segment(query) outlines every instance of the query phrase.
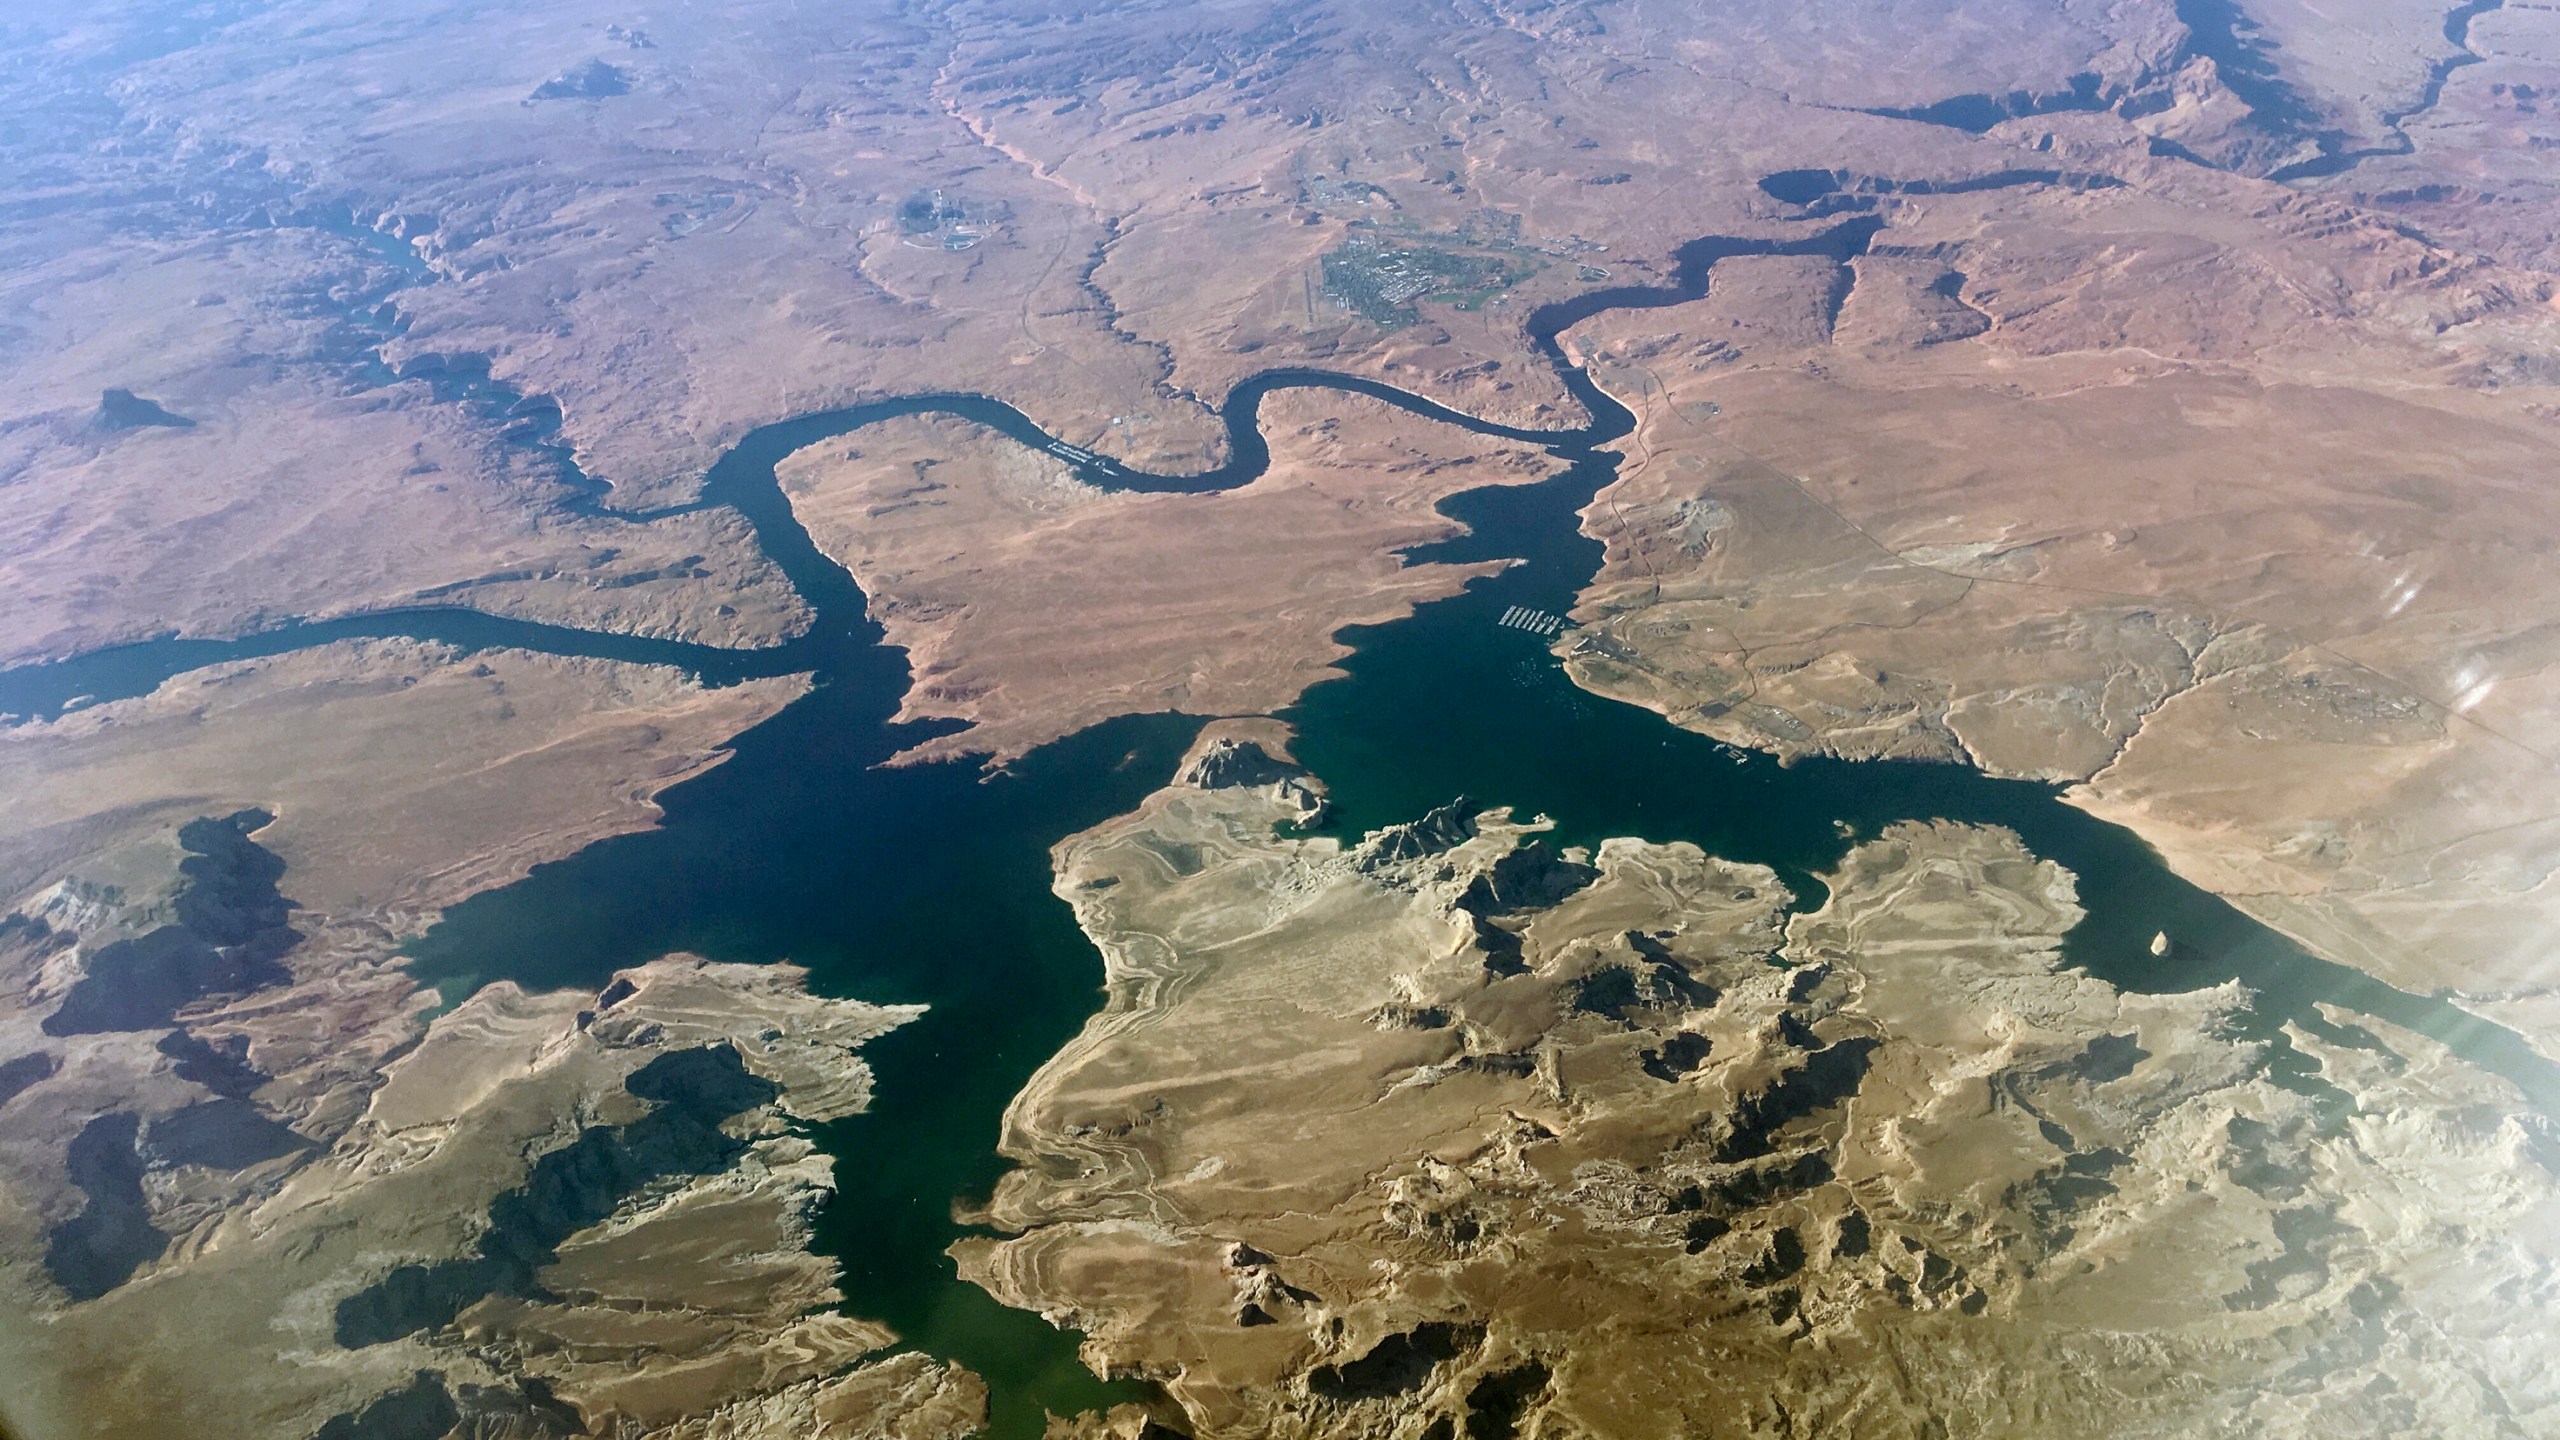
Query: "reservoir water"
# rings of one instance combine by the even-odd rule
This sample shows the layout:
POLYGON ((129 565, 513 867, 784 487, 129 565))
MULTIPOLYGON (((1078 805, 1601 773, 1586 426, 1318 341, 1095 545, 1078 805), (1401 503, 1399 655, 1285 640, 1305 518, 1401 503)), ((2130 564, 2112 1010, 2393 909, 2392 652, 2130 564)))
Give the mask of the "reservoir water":
MULTIPOLYGON (((952 1206, 984 1196, 1004 1166, 992 1150, 1003 1105, 1099 1005, 1100 961, 1049 889, 1048 846, 1129 807, 1164 781, 1201 722, 1171 715, 1120 719, 1050 746, 994 776, 965 765, 880 768, 938 728, 890 723, 908 679, 903 653, 884 647, 851 577, 814 547, 774 481, 774 464, 796 449, 902 413, 955 413, 1038 447, 1050 439, 1012 409, 979 397, 933 395, 811 416, 756 430, 713 468, 701 504, 736 507, 816 613, 808 633, 775 649, 746 652, 582 632, 442 608, 285 627, 235 642, 158 641, 0 674, 0 712, 51 714, 73 697, 135 695, 190 667, 369 634, 677 664, 716 684, 806 670, 818 676, 810 695, 736 740, 730 761, 664 794, 658 828, 605 841, 456 907, 411 948, 415 972, 452 996, 499 977, 532 986, 601 986, 612 971, 679 949, 736 961, 796 961, 822 992, 933 1008, 866 1051, 880 1077, 874 1108, 815 1134, 840 1163, 819 1243, 843 1262, 850 1311, 892 1324, 910 1346, 966 1364, 990 1382, 997 1437, 1037 1436, 1043 1410, 1072 1411, 1141 1393, 1094 1379, 1075 1359, 1075 1339, 958 1281, 943 1250, 963 1233, 952 1206)), ((1808 905, 1823 894, 1817 876, 1852 844, 1895 820, 1940 818, 2005 825, 2077 875, 2090 918, 2067 939, 2068 959, 2130 989, 2184 990, 2238 977, 2260 994, 2246 1027, 2271 1044, 2292 1084, 2318 1087, 2282 1046, 2285 1021, 2333 1034, 2314 1007, 2327 999, 2436 1036, 2557 1106, 2555 1072, 2510 1032, 2316 959, 2169 873, 2138 839, 2064 804, 2050 786, 1992 780, 1964 767, 1894 762, 1775 765, 1574 688, 1539 638, 1494 622, 1513 605, 1564 613, 1598 566, 1600 545, 1578 533, 1575 512, 1610 477, 1632 417, 1562 358, 1555 335, 1603 308, 1662 304, 1702 294, 1719 257, 1776 250, 1848 259, 1875 228, 1861 218, 1791 243, 1710 239, 1684 250, 1675 286, 1598 292, 1536 314, 1531 335, 1595 420, 1577 431, 1531 432, 1487 424, 1374 383, 1298 370, 1260 375, 1228 401, 1228 460, 1204 475, 1152 477, 1101 462, 1086 477, 1114 488, 1213 489, 1249 482, 1268 461, 1255 416, 1266 393, 1309 387, 1377 396, 1433 421, 1551 446, 1571 467, 1546 483, 1462 494, 1443 507, 1470 530, 1413 558, 1522 562, 1403 621, 1351 632, 1347 678, 1314 688, 1291 712, 1301 758, 1331 785, 1341 834, 1407 818, 1458 796, 1554 817, 1569 844, 1620 834, 1694 841, 1715 854, 1773 865, 1808 905), (2150 955, 2147 942, 2164 929, 2180 942, 2168 960, 2150 955)))

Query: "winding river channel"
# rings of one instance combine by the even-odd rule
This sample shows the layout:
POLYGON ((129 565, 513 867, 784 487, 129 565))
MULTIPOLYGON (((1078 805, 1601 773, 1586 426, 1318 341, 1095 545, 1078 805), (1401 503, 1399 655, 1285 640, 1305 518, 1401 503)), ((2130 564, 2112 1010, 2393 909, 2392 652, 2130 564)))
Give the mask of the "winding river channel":
MULTIPOLYGON (((879 762, 945 727, 891 723, 909 678, 904 653, 886 646, 852 577, 813 544, 775 481, 775 464, 796 450, 899 415, 953 414, 1037 447, 1051 439, 1017 411, 984 397, 934 394, 816 414, 757 429, 714 465, 699 504, 737 510, 816 615, 805 634, 776 648, 744 651, 581 631, 438 607, 288 626, 233 641, 161 640, 0 673, 0 711, 49 715, 73 699, 137 696, 185 669, 358 637, 395 636, 680 666, 713 684, 813 671, 812 693, 736 741, 732 760, 662 795, 663 824, 603 842, 454 908, 411 949, 416 973, 455 996, 489 980, 583 987, 668 951, 806 964, 822 992, 933 1007, 867 1051, 880 1076, 875 1108, 816 1134, 841 1163, 819 1240, 845 1264, 849 1310, 894 1325, 910 1346, 966 1364, 990 1382, 997 1437, 1037 1436, 1043 1409, 1070 1411, 1137 1394, 1096 1380, 1077 1363, 1074 1338, 959 1282, 943 1251, 961 1233, 952 1205, 985 1194, 1004 1166, 992 1149, 1004 1104, 1098 1006, 1099 960, 1050 890, 1049 845, 1132 806, 1164 781, 1201 722, 1167 715, 1117 719, 1050 746, 994 776, 959 763, 886 769, 879 762)), ((1789 242, 1708 239, 1684 248, 1673 286, 1597 291, 1533 314, 1531 337, 1593 419, 1577 430, 1529 431, 1490 424, 1372 381, 1311 371, 1270 371, 1239 387, 1225 404, 1229 459, 1202 475, 1147 475, 1099 461, 1084 477, 1106 488, 1203 491, 1248 484, 1268 465, 1259 402, 1283 388, 1367 394, 1434 422, 1549 447, 1569 468, 1546 483, 1465 493, 1444 506, 1469 532, 1410 558, 1523 562, 1403 621, 1353 631, 1347 678, 1314 688, 1292 712, 1301 757, 1330 784, 1342 833, 1405 819, 1458 795, 1556 817, 1569 844, 1620 834, 1693 841, 1721 856, 1773 865, 1809 906, 1846 847, 1898 819, 1938 818, 2004 825, 2077 874, 2089 918, 2067 940, 2069 959, 2130 990, 2186 990, 2238 977, 2260 996, 2247 1022, 2290 1084, 2320 1088, 2282 1039, 2286 1022, 2338 1037, 2315 1008, 2326 1000, 2431 1034, 2559 1107, 2560 1075, 2511 1032, 2317 959, 2171 874, 2139 839, 2063 803, 2054 789, 1941 764, 1776 762, 1739 753, 1571 685, 1541 639, 1493 623, 1514 604, 1564 613, 1598 568, 1601 545, 1579 533, 1576 511, 1611 479, 1634 418, 1565 358, 1556 336, 1600 310, 1670 304, 1704 295, 1715 262, 1733 254, 1857 255, 1878 225, 1863 216, 1789 242), (2160 930, 2179 941, 2166 960, 2147 949, 2160 930)))

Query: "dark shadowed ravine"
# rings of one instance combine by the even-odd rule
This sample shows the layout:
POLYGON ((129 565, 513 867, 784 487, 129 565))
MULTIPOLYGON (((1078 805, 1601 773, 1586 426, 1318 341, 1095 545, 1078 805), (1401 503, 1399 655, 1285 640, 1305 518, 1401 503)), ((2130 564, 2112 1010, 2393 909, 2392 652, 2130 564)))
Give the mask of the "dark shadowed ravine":
MULTIPOLYGON (((1168 715, 1118 719, 1047 747, 994 776, 962 764, 880 768, 887 757, 947 727, 891 724, 909 677, 903 653, 884 646, 853 578, 814 546, 775 482, 775 465, 794 450, 898 415, 948 413, 1044 448, 1051 439, 1012 408, 981 397, 938 394, 815 414, 755 430, 712 468, 700 505, 736 508, 816 614, 808 632, 778 648, 740 651, 563 629, 454 609, 421 609, 277 628, 239 641, 155 641, 0 674, 0 711, 51 715, 74 697, 131 697, 194 667, 366 635, 677 665, 714 684, 808 670, 813 693, 735 741, 733 759, 663 795, 659 827, 607 840, 454 908, 411 949, 416 973, 453 997, 489 980, 584 988, 669 951, 808 965, 821 992, 932 1007, 927 1016, 868 1047, 880 1081, 872 1110, 816 1132, 841 1163, 820 1244, 844 1263, 850 1311, 889 1322, 913 1347, 966 1364, 990 1382, 996 1436, 1037 1436, 1043 1410, 1072 1411, 1140 1393, 1084 1372, 1071 1337, 958 1281, 944 1250, 961 1233, 952 1206, 985 1194, 1004 1166, 992 1149, 1004 1104, 1099 1005, 1100 961, 1049 889, 1048 846, 1126 809, 1167 780, 1200 721, 1168 715)), ((1808 905, 1847 846, 1901 818, 2003 824, 2077 874, 2089 917, 2067 940, 2070 960, 2133 990, 2184 990, 2239 977, 2261 996, 2248 1022, 2292 1084, 2320 1088, 2282 1041, 2287 1021, 2353 1042, 2319 1017, 2328 1000, 2440 1037, 2550 1106, 2560 1101, 2554 1070, 2510 1032, 2316 959, 2169 872, 2139 839, 2064 804, 2051 786, 1993 780, 1964 767, 1899 762, 1774 764, 1577 690, 1538 639, 1493 623, 1511 605, 1565 612, 1599 565, 1600 545, 1578 533, 1575 512, 1612 477, 1632 416, 1564 359, 1555 336, 1601 310, 1670 304, 1704 294, 1715 261, 1734 254, 1857 255, 1879 226, 1860 216, 1790 241, 1709 239, 1683 249, 1674 286, 1597 291, 1532 316, 1531 336, 1593 418, 1578 430, 1528 431, 1488 424, 1375 382, 1308 371, 1266 372, 1229 397, 1227 462, 1201 475, 1159 477, 1097 461, 1084 477, 1107 488, 1205 490, 1246 484, 1269 463, 1256 415, 1265 394, 1309 388, 1369 395, 1441 424, 1548 446, 1569 468, 1543 484, 1468 492, 1443 506, 1470 531, 1412 558, 1523 562, 1401 622, 1354 631, 1347 678, 1317 687, 1291 712, 1302 758, 1331 785, 1343 833, 1406 818, 1458 796, 1556 817, 1567 843, 1617 834, 1696 842, 1720 856, 1773 865, 1808 905), (2172 959, 2148 953, 2157 931, 2177 937, 2172 959)))

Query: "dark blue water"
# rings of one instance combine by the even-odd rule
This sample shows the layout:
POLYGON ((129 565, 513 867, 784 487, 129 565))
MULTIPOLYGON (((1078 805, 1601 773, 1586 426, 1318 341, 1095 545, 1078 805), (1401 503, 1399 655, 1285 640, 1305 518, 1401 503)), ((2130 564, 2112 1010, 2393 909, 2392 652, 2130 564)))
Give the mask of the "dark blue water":
MULTIPOLYGON (((664 795, 658 828, 605 841, 452 909, 410 952, 417 975, 454 995, 501 976, 532 986, 600 986, 613 970, 680 949, 729 960, 800 962, 821 992, 933 1007, 868 1050, 881 1078, 874 1109, 816 1132, 840 1164, 819 1243, 844 1263, 850 1310, 889 1322, 912 1346, 965 1363, 990 1382, 996 1436, 1037 1436, 1042 1417, 1142 1394, 1084 1372, 1070 1337, 959 1282, 943 1251, 961 1233, 952 1205, 984 1196, 1004 1166, 992 1150, 1003 1105, 1099 1005, 1100 962, 1049 888, 1048 845, 1126 809, 1166 780, 1200 722, 1170 715, 1119 719, 1058 743, 993 776, 959 765, 880 769, 886 757, 948 727, 890 723, 909 678, 903 654, 884 646, 851 577, 810 542, 776 483, 773 466, 792 451, 896 415, 951 413, 1042 449, 1053 442, 1016 411, 981 397, 928 395, 805 417, 754 431, 709 472, 701 504, 734 507, 816 613, 806 634, 770 650, 736 651, 530 625, 458 609, 401 612, 276 629, 235 642, 162 640, 0 674, 0 710, 49 714, 71 697, 137 695, 182 669, 359 635, 397 635, 678 665, 714 684, 807 670, 813 693, 735 741, 733 759, 664 795)), ((2135 837, 2062 804, 2052 789, 1936 764, 1776 763, 1735 752, 1573 687, 1539 641, 1491 623, 1510 604, 1563 612, 1596 570, 1600 546, 1577 533, 1575 512, 1612 477, 1632 416, 1561 359, 1555 335, 1598 310, 1695 299, 1725 255, 1778 252, 1852 258, 1878 224, 1865 217, 1788 242, 1705 240, 1684 249, 1673 286, 1600 291, 1533 315, 1530 333, 1592 419, 1576 429, 1535 433, 1488 424, 1373 382, 1303 370, 1265 373, 1230 396, 1226 461, 1199 475, 1148 475, 1092 459, 1084 478, 1111 488, 1205 490, 1249 483, 1269 461, 1255 418, 1263 396, 1290 387, 1369 395, 1441 424, 1546 445, 1571 465, 1550 482, 1469 493, 1445 505, 1471 532, 1412 558, 1525 562, 1396 624, 1359 630, 1345 679, 1315 688, 1292 712, 1302 757, 1330 783, 1345 832, 1408 818, 1459 795, 1557 817, 1569 844, 1620 834, 1693 841, 1720 855, 1773 865, 1808 905, 1846 846, 1898 819, 1941 818, 2006 825, 2078 874, 2090 919, 2068 938, 2069 958, 2129 989, 2187 989, 2239 976, 2262 996, 2245 1027, 2276 1049, 2279 1071, 2306 1088, 2317 1084, 2282 1048, 2281 1021, 2321 1026, 2312 1003, 2326 998, 2446 1039, 2551 1105, 2560 1103, 2552 1069, 2510 1033, 2313 958, 2169 873, 2135 837), (2168 962, 2146 950, 2160 929, 2180 942, 2168 962)))
POLYGON ((2065 959, 2126 990, 2173 993, 2239 979, 2258 995, 2240 1030, 2271 1045, 2278 1077, 2305 1084, 2306 1063, 2283 1045, 2286 1021, 2334 1039, 2352 1039, 2319 1016, 2317 1002, 2339 1004, 2439 1038, 2560 1114, 2560 1073, 2512 1032, 2435 998, 2405 994, 2354 970, 2321 960, 2172 872, 2138 836, 2065 803, 2054 785, 1989 778, 1965 766, 1807 759, 1788 766, 1674 727, 1649 711, 1599 699, 1573 685, 1541 639, 1494 624, 1509 605, 1564 611, 1600 560, 1600 545, 1571 528, 1588 480, 1570 474, 1540 486, 1463 494, 1444 508, 1472 525, 1471 536, 1418 552, 1416 558, 1462 561, 1521 555, 1530 560, 1402 622, 1344 633, 1358 649, 1342 666, 1349 678, 1313 688, 1287 716, 1300 730, 1296 754, 1332 787, 1333 825, 1347 835, 1408 818, 1460 794, 1558 820, 1556 843, 1594 845, 1613 834, 1692 841, 1717 856, 1771 865, 1809 909, 1828 893, 1819 878, 1855 844, 1899 820, 1929 818, 2002 826, 2074 873, 2088 918, 2065 939, 2065 959), (2170 958, 2151 955, 2150 940, 2164 931, 2176 941, 2170 958))

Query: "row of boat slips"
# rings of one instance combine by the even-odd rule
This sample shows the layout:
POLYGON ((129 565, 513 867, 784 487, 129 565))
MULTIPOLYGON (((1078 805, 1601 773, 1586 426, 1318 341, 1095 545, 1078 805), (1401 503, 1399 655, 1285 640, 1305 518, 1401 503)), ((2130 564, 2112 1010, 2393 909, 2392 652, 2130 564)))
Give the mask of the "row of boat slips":
POLYGON ((1497 623, 1501 625, 1543 636, 1553 636, 1568 623, 1563 617, 1529 607, 1515 605, 1506 610, 1497 623))

